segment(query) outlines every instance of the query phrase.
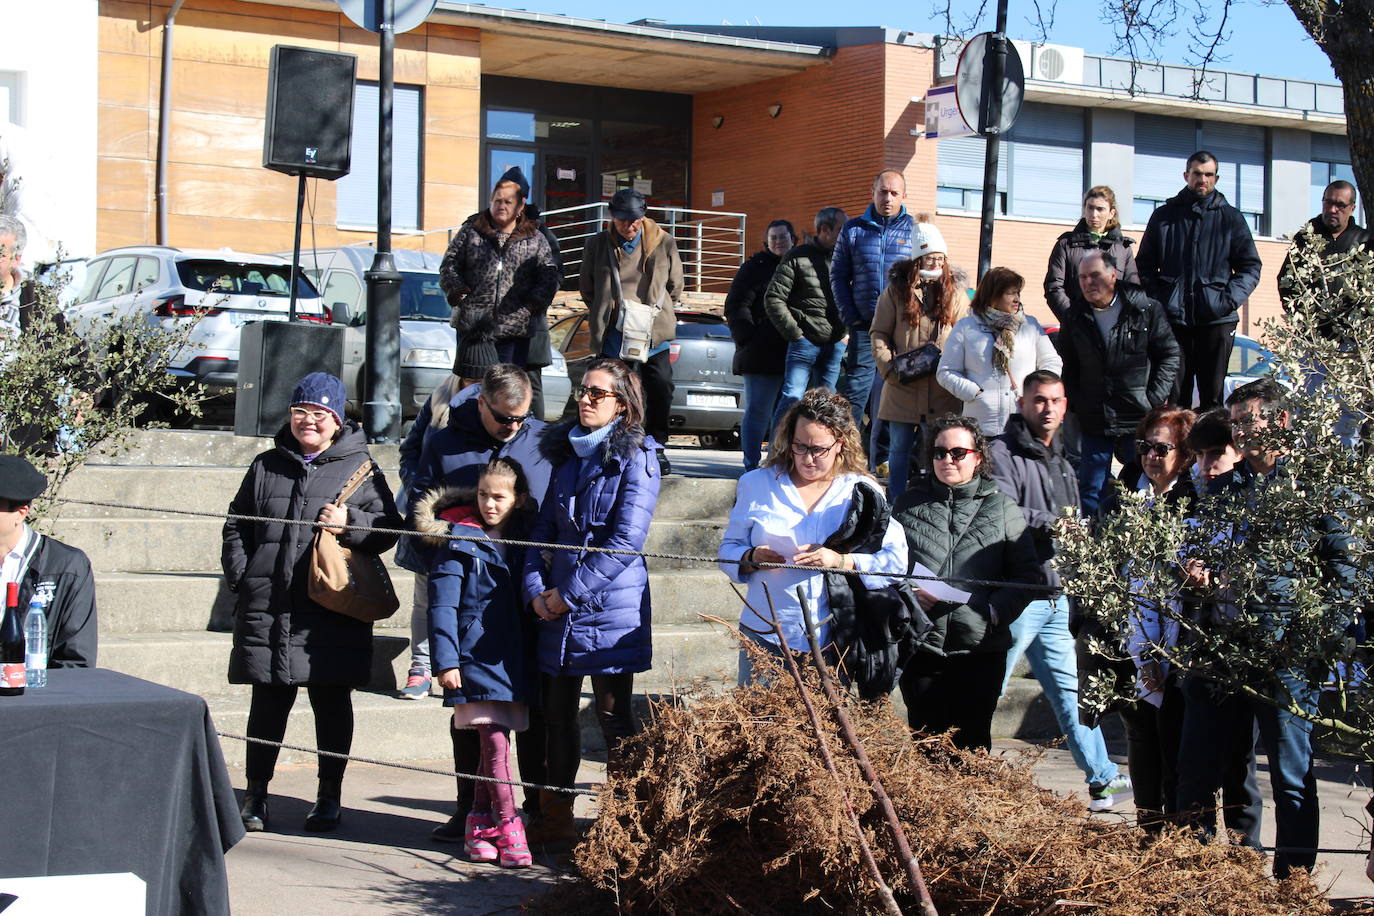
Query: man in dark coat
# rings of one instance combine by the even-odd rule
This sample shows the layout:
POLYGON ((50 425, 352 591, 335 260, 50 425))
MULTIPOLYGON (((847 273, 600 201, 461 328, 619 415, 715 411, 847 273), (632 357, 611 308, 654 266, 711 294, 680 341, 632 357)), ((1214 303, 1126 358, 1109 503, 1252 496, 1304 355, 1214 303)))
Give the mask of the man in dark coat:
POLYGON ((18 606, 22 615, 35 597, 41 601, 47 619, 49 668, 94 667, 96 663, 98 633, 94 581, 89 560, 83 552, 32 530, 26 523, 31 511, 31 502, 46 489, 47 479, 25 459, 16 455, 0 455, 0 575, 4 582, 19 582, 18 606))
MULTIPOLYGON (((507 457, 519 463, 527 481, 532 501, 537 508, 547 491, 552 468, 538 446, 546 424, 529 414, 532 395, 528 376, 517 365, 499 364, 489 369, 480 383, 459 391, 447 413, 447 424, 424 440, 410 489, 415 501, 440 488, 475 488, 481 468, 497 457, 507 457)), ((538 702, 531 702, 530 728, 516 735, 517 756, 523 780, 539 783, 544 781, 544 730, 538 702)), ((417 574, 412 614, 424 617, 428 604, 426 580, 430 555, 413 542, 404 553, 398 548, 398 563, 417 574)), ((463 842, 465 819, 473 803, 473 781, 457 779, 457 812, 444 824, 435 828, 431 835, 442 842, 463 842)), ((476 774, 480 753, 479 741, 475 730, 450 728, 456 772, 476 774)), ((524 809, 532 814, 538 812, 538 793, 527 789, 524 809)), ((422 680, 428 682, 430 671, 424 670, 422 680)), ((422 656, 428 662, 428 646, 422 656)))
POLYGON ((1370 232, 1353 220, 1357 197, 1355 187, 1349 182, 1337 179, 1325 188, 1322 200, 1322 212, 1313 218, 1294 236, 1292 246, 1278 277, 1278 287, 1286 308, 1290 299, 1303 291, 1303 283, 1294 272, 1294 255, 1321 241, 1321 247, 1318 256, 1327 272, 1326 289, 1333 297, 1342 294, 1344 284, 1341 275, 1350 259, 1350 254, 1360 246, 1370 246, 1370 232))
POLYGON ((1128 464, 1133 459, 1134 430, 1149 410, 1166 402, 1180 362, 1178 346, 1161 305, 1148 298, 1141 287, 1118 280, 1117 267, 1110 253, 1091 249, 1078 261, 1078 291, 1056 341, 1063 361, 1062 377, 1081 430, 1081 455, 1078 471, 1082 512, 1088 519, 1097 515, 1113 456, 1128 464))
POLYGON ((1262 264, 1244 216, 1216 189, 1219 167, 1216 156, 1202 149, 1189 157, 1184 175, 1188 186, 1152 213, 1137 254, 1137 265, 1146 293, 1165 308, 1180 347, 1182 361, 1171 401, 1190 407, 1193 387, 1197 386, 1200 411, 1220 406, 1239 311, 1259 282, 1262 264))

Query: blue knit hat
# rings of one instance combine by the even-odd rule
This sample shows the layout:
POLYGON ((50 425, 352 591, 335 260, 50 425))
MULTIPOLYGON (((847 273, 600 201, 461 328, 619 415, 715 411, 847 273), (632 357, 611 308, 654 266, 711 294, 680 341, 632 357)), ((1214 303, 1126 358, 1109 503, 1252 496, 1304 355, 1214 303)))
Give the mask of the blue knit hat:
POLYGON ((291 406, 304 405, 317 406, 329 411, 340 425, 344 425, 343 412, 346 399, 345 384, 338 378, 326 372, 313 372, 302 378, 296 385, 290 402, 291 406))
POLYGON ((515 184, 519 189, 521 198, 529 198, 530 184, 519 166, 512 166, 504 173, 496 183, 498 185, 504 182, 510 182, 515 184))

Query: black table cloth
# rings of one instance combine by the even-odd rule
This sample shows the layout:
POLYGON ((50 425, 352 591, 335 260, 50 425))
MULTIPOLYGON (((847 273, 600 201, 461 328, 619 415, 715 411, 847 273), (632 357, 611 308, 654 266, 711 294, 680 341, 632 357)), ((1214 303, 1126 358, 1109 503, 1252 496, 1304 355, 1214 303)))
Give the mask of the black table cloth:
POLYGON ((46 688, 28 690, 23 696, 0 699, 0 877, 132 872, 147 883, 147 914, 228 914, 229 896, 224 854, 244 833, 218 740, 203 698, 104 669, 53 669, 46 688))

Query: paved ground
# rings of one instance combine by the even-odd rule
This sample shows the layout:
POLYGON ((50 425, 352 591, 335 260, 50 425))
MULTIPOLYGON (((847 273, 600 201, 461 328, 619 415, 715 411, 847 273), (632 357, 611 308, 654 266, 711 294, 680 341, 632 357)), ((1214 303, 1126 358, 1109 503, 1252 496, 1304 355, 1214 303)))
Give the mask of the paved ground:
MULTIPOLYGON (((285 912, 359 916, 381 912, 403 916, 431 914, 489 914, 519 912, 522 900, 549 887, 568 871, 566 864, 541 856, 533 868, 515 871, 468 863, 456 857, 461 849, 429 840, 429 830, 449 816, 452 804, 452 780, 442 776, 354 764, 345 783, 345 821, 334 835, 308 835, 300 829, 314 791, 314 766, 282 767, 272 785, 272 832, 250 835, 227 855, 233 910, 239 916, 273 916, 285 912)), ((1374 892, 1364 875, 1364 854, 1344 851, 1368 845, 1363 807, 1370 790, 1352 786, 1354 766, 1341 762, 1324 762, 1319 769, 1322 815, 1321 877, 1333 898, 1361 897, 1374 892)), ((1081 778, 1065 750, 1047 750, 1036 769, 1045 786, 1086 800, 1081 778)), ((583 785, 599 782, 603 766, 589 761, 579 776, 583 785)), ((1133 810, 1128 800, 1096 818, 1133 818, 1133 810)), ((1031 746, 1015 740, 998 740, 996 751, 1017 754, 1031 746)), ((593 801, 585 796, 577 804, 579 816, 591 816, 593 801)), ((1272 816, 1265 817, 1265 843, 1273 841, 1272 816)), ((234 785, 243 787, 242 772, 234 771, 234 785)), ((423 765, 442 768, 449 762, 435 761, 423 765)))

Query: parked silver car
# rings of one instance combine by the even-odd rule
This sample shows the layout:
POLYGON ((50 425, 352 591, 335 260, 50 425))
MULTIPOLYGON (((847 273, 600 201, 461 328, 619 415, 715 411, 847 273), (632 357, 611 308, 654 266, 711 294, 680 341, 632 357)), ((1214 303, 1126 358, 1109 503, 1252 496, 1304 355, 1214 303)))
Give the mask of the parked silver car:
MULTIPOLYGON (((731 371, 735 345, 723 318, 712 313, 679 310, 677 314, 677 337, 669 346, 675 391, 669 421, 672 434, 696 435, 703 447, 737 447, 739 428, 742 417, 743 380, 731 371)), ((543 370, 544 419, 554 421, 563 415, 573 387, 577 385, 593 357, 586 312, 565 317, 550 328, 554 363, 543 370)))
MULTIPOLYGON (((67 314, 78 332, 100 321, 134 315, 164 327, 189 320, 199 311, 205 312, 184 348, 170 360, 170 373, 205 384, 213 395, 233 396, 237 383, 241 327, 251 321, 285 321, 288 317, 291 269, 289 261, 276 257, 238 252, 230 249, 198 250, 159 246, 129 246, 100 253, 86 264, 84 280, 67 314)), ((327 323, 332 319, 318 293, 305 276, 297 276, 297 317, 301 320, 327 323)))

